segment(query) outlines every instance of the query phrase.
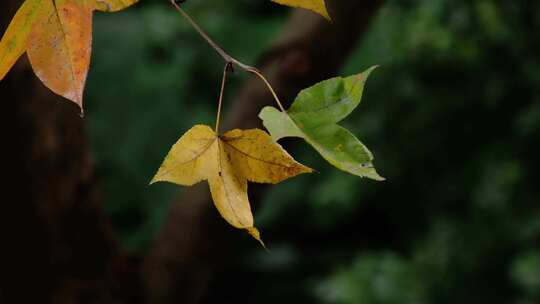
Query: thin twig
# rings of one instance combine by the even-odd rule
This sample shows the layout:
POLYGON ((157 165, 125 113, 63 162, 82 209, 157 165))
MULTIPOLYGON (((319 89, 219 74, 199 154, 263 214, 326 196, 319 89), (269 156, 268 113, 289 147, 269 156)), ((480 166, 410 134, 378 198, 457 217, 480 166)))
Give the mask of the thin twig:
MULTIPOLYGON (((176 9, 190 24, 209 45, 227 62, 224 74, 224 78, 228 69, 232 68, 232 64, 236 65, 245 71, 252 73, 258 76, 265 83, 272 95, 282 112, 286 113, 286 112, 276 93, 268 81, 264 76, 261 71, 254 67, 243 63, 231 56, 220 47, 217 43, 213 41, 210 37, 180 6, 175 0, 170 0, 171 3, 176 9)), ((219 123, 219 115, 217 121, 219 123)), ((216 133, 217 131, 217 124, 216 126, 216 133)), ((218 111, 219 114, 219 108, 218 111)))

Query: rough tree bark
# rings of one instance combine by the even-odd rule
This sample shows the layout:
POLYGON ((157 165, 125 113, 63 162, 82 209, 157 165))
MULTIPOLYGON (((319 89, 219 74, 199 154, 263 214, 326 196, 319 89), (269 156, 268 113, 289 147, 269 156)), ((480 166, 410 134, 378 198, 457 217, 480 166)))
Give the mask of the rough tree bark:
MULTIPOLYGON (((227 227, 212 206, 205 186, 197 188, 175 204, 152 249, 142 264, 130 261, 122 252, 114 237, 110 223, 102 209, 99 182, 94 171, 83 119, 79 118, 76 106, 53 94, 38 81, 31 71, 27 61, 23 58, 0 84, 0 99, 4 102, 0 118, 3 124, 3 148, 7 165, 6 180, 3 184, 3 206, 1 218, 3 238, 0 253, 0 303, 104 303, 196 303, 204 293, 212 272, 223 260, 216 259, 215 250, 226 251, 227 233, 239 233, 227 227)), ((330 0, 330 10, 335 19, 332 25, 318 16, 302 11, 295 12, 279 37, 258 63, 284 101, 290 101, 299 90, 319 80, 332 76, 341 66, 381 4, 383 0, 330 0)), ((225 118, 225 127, 252 127, 258 125, 257 112, 264 105, 273 103, 265 87, 256 78, 246 82, 235 101, 233 109, 225 118)), ((0 13, 0 32, 4 32, 8 22, 23 0, 4 0, 0 13)), ((263 191, 250 192, 252 202, 256 202, 263 191)))
MULTIPOLYGON (((144 263, 144 277, 149 303, 175 303, 179 299, 183 299, 183 303, 198 303, 204 294, 212 273, 226 260, 227 244, 231 230, 218 216, 208 194, 208 189, 204 185, 196 188, 192 188, 175 203, 161 232, 156 239, 154 246, 144 263)), ((328 23, 324 19, 309 12, 299 10, 294 13, 280 35, 257 65, 268 78, 284 102, 288 104, 300 90, 316 82, 332 76, 343 64, 383 2, 378 0, 361 1, 327 0, 334 23, 328 23)), ((273 105, 273 100, 266 88, 258 79, 253 78, 245 83, 239 93, 230 112, 226 115, 223 129, 259 127, 258 112, 264 105, 273 105)), ((266 187, 257 187, 254 191, 250 191, 250 201, 256 204, 266 187)))

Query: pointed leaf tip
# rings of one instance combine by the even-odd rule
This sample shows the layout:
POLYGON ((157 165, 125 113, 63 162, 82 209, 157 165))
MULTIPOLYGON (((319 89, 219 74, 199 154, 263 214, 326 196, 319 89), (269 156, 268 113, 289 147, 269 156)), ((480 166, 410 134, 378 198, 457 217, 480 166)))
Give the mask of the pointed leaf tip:
POLYGON ((250 227, 246 228, 246 231, 255 239, 262 245, 264 249, 268 251, 267 247, 266 246, 262 240, 260 236, 260 233, 258 229, 254 227, 250 227))
POLYGON ((138 0, 93 0, 95 1, 95 5, 94 6, 96 10, 106 12, 116 12, 120 10, 122 10, 138 2, 138 0))
POLYGON ((292 7, 302 8, 310 10, 322 16, 329 21, 333 21, 332 20, 329 14, 324 0, 272 0, 273 2, 284 5, 292 7))

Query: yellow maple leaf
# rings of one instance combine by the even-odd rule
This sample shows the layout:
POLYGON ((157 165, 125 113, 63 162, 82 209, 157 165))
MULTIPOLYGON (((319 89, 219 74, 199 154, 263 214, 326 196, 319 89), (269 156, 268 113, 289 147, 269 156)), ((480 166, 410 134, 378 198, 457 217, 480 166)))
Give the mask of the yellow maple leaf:
POLYGON ((45 85, 54 92, 76 103, 82 108, 82 96, 91 57, 92 23, 92 13, 96 10, 110 12, 118 11, 131 5, 139 0, 26 0, 17 12, 0 41, 0 79, 1 81, 20 56, 26 51, 32 66, 36 74, 45 85))
POLYGON ((289 6, 293 7, 297 7, 311 10, 321 15, 326 18, 326 19, 331 20, 331 18, 328 13, 324 0, 272 0, 272 1, 280 4, 289 6))
POLYGON ((254 223, 247 194, 247 181, 274 184, 299 174, 312 172, 313 170, 295 161, 279 144, 275 143, 267 133, 259 129, 242 130, 236 129, 219 136, 209 127, 205 125, 196 125, 183 135, 172 148, 151 182, 166 181, 186 186, 190 186, 204 180, 208 181, 212 197, 216 207, 223 218, 234 227, 247 230, 252 236, 262 243, 258 230, 254 227, 254 223))

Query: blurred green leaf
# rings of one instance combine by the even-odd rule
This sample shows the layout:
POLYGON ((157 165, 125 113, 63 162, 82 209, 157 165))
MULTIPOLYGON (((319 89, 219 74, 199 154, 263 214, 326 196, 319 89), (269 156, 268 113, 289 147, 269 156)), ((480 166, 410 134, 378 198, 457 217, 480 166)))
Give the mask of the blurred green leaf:
POLYGON ((320 283, 315 290, 318 297, 323 303, 374 304, 416 304, 427 303, 425 284, 420 274, 415 270, 415 266, 410 262, 403 258, 391 253, 377 253, 375 254, 358 256, 352 264, 342 268, 331 275, 320 283))
POLYGON ((527 252, 529 253, 522 254, 516 257, 512 264, 510 274, 513 281, 515 283, 528 295, 531 297, 536 297, 540 300, 540 252, 527 252))

